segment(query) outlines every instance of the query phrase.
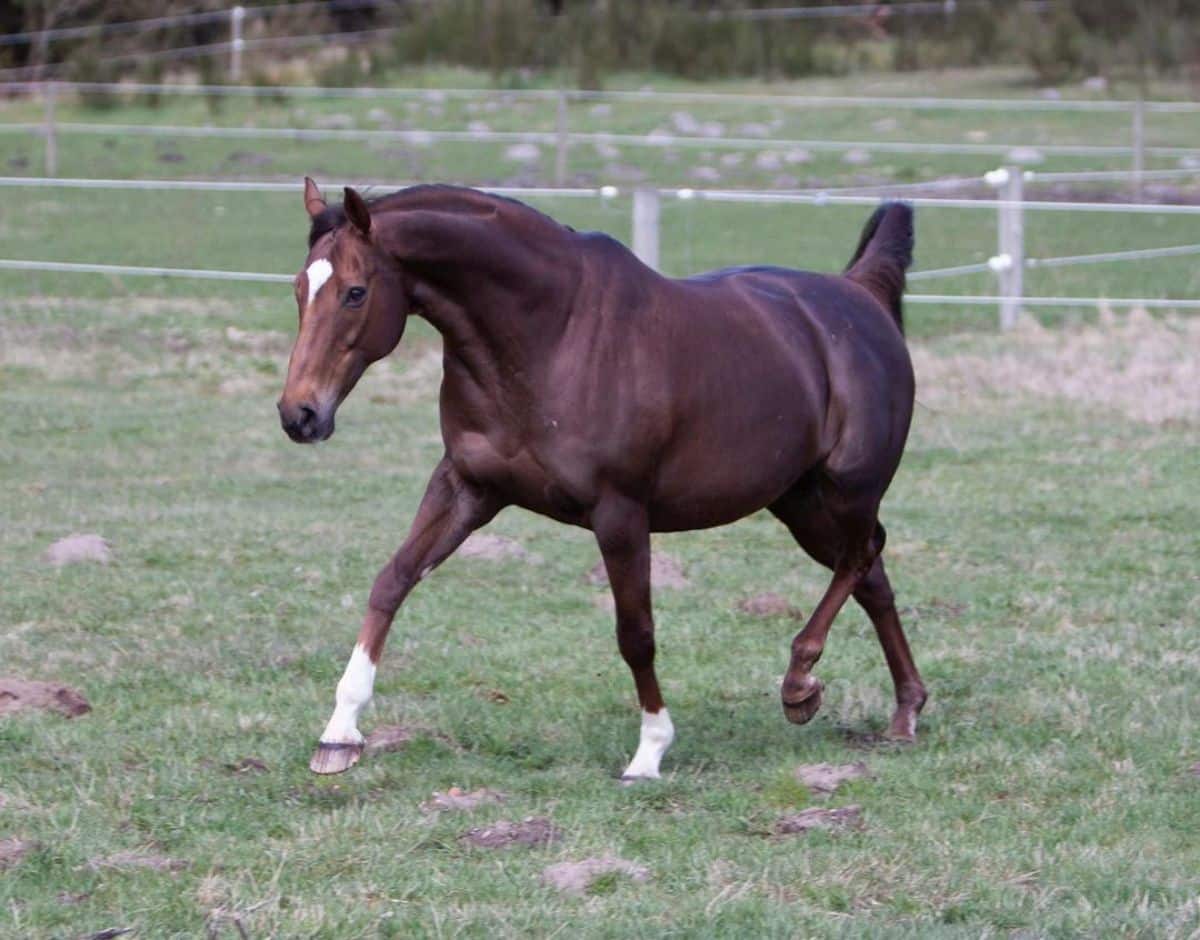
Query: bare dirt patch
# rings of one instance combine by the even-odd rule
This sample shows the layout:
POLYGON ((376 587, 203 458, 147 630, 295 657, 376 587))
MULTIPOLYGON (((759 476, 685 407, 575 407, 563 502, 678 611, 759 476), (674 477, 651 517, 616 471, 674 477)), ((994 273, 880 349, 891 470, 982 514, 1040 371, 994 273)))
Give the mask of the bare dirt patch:
POLYGON ((774 831, 776 835, 802 834, 815 829, 841 829, 862 827, 861 809, 857 804, 839 808, 809 808, 798 813, 782 816, 775 822, 774 831))
POLYGON ((476 532, 467 538, 457 551, 458 556, 469 558, 480 558, 493 561, 513 559, 536 565, 543 563, 542 557, 525 549, 519 542, 503 536, 480 532, 476 532))
POLYGON ((22 859, 37 848, 36 843, 16 837, 0 838, 0 872, 18 864, 22 859))
POLYGON ((1188 771, 1190 775, 1200 780, 1200 762, 1196 762, 1190 766, 1188 771))
POLYGON ((392 752, 400 750, 412 740, 415 735, 413 729, 400 725, 388 725, 375 728, 366 738, 364 751, 368 754, 376 754, 392 752))
POLYGON ((502 821, 488 827, 474 828, 466 831, 459 837, 461 841, 476 847, 492 849, 499 849, 517 846, 535 846, 546 845, 561 839, 561 833, 548 818, 540 817, 529 817, 520 822, 502 821))
POLYGON ((795 772, 796 779, 814 794, 823 795, 832 794, 842 784, 849 781, 870 777, 870 771, 864 762, 859 761, 851 764, 834 765, 826 763, 799 766, 795 772))
POLYGON ((47 563, 60 568, 67 565, 88 562, 107 564, 112 560, 111 546, 102 536, 91 533, 86 534, 73 534, 56 541, 48 548, 44 556, 47 563))
POLYGON ((88 864, 93 870, 110 869, 143 869, 173 872, 183 871, 188 865, 188 861, 175 859, 153 852, 129 850, 90 860, 88 864))
POLYGON ((736 606, 737 611, 753 616, 765 618, 782 617, 801 618, 801 612, 780 595, 772 592, 765 592, 740 600, 736 606))
POLYGON ((26 710, 53 710, 69 718, 77 717, 91 711, 91 706, 81 694, 70 687, 56 683, 7 677, 0 677, 0 717, 26 710))
POLYGON ((225 769, 234 774, 240 775, 261 773, 269 771, 268 765, 260 759, 255 757, 245 757, 233 762, 225 765, 225 769))
POLYGON ((1102 308, 1099 323, 1047 330, 1029 315, 1023 317, 1014 331, 980 351, 941 354, 919 343, 911 347, 921 403, 933 409, 960 410, 972 400, 1010 398, 1015 393, 1066 400, 1116 412, 1129 419, 1155 425, 1179 422, 1200 423, 1200 384, 1195 377, 1196 349, 1200 348, 1200 319, 1175 316, 1155 317, 1136 309, 1121 317, 1102 308))
MULTIPOLYGON (((683 589, 689 587, 690 583, 680 562, 668 554, 654 551, 651 558, 651 584, 653 589, 683 589)), ((586 582, 594 586, 608 586, 609 582, 603 559, 595 564, 585 577, 586 582)))
POLYGON ((600 857, 587 858, 577 861, 565 861, 546 867, 542 874, 542 882, 564 893, 576 896, 583 896, 597 879, 610 874, 626 876, 636 882, 644 882, 650 879, 650 871, 646 867, 612 855, 605 855, 600 857))
POLYGON ((438 813, 446 811, 471 811, 482 805, 499 804, 505 801, 506 795, 500 792, 491 790, 485 787, 468 792, 456 787, 451 787, 447 792, 434 791, 430 800, 420 803, 420 809, 427 814, 438 813))

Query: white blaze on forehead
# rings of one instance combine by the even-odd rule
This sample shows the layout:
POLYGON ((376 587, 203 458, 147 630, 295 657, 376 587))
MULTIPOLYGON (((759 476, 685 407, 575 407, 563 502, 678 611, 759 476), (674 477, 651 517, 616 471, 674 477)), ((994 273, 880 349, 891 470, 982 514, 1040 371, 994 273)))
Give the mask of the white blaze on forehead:
POLYGON ((312 262, 306 270, 308 285, 308 296, 307 303, 311 305, 320 289, 329 279, 333 273, 332 264, 326 259, 322 258, 312 262))

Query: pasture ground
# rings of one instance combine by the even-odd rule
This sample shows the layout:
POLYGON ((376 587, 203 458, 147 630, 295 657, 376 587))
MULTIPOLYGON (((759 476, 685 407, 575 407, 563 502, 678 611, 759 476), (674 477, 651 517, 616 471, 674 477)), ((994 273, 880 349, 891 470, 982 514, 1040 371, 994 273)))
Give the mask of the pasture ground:
POLYGON ((910 450, 885 507, 890 565, 910 637, 932 694, 915 747, 873 744, 890 711, 890 682, 866 618, 855 609, 842 613, 819 671, 828 684, 825 709, 804 729, 784 722, 776 695, 795 621, 737 613, 742 598, 773 590, 808 611, 825 579, 765 514, 725 529, 656 539, 685 568, 691 587, 657 592, 661 677, 680 734, 661 782, 622 789, 614 780, 636 744, 636 700, 596 589, 583 580, 598 556, 590 536, 511 509, 491 524, 544 561, 453 559, 416 591, 397 622, 365 728, 403 724, 412 740, 338 778, 313 778, 305 762, 327 715, 372 576, 400 540, 437 455, 435 335, 417 322, 395 357, 368 375, 343 409, 336 437, 317 449, 289 444, 272 409, 292 329, 287 300, 10 298, 0 325, 0 660, 4 674, 64 681, 85 693, 94 711, 71 721, 48 713, 0 718, 0 833, 36 846, 0 878, 0 914, 7 936, 64 937, 129 926, 136 937, 315 936, 1191 936, 1199 927, 1200 813, 1196 532, 1195 320, 1138 318, 1050 333, 1028 326, 1011 337, 963 334, 914 343, 923 388, 910 450), (649 870, 647 882, 606 874, 579 898, 541 884, 547 865, 610 853, 649 870), (467 828, 547 816, 564 836, 551 846, 488 851, 459 841, 467 828), (774 837, 775 820, 810 805, 862 806, 863 828, 774 837), (114 563, 50 569, 40 557, 52 540, 72 532, 97 532, 112 542, 114 563), (873 775, 818 800, 794 780, 797 765, 863 759, 873 775), (424 814, 420 803, 453 786, 502 790, 508 801, 466 813, 424 814), (1032 375, 1010 392, 1014 362, 1028 362, 1032 375))
MULTIPOLYGON (((915 747, 876 744, 890 711, 891 684, 867 619, 855 608, 841 614, 818 672, 828 684, 824 711, 804 729, 785 723, 776 698, 795 620, 739 613, 738 602, 770 590, 808 612, 826 577, 765 514, 724 529, 656 539, 683 567, 691 586, 657 592, 661 678, 679 733, 661 782, 622 789, 615 780, 637 741, 637 703, 598 590, 583 579, 599 556, 589 535, 510 509, 490 526, 543 560, 454 558, 416 590, 397 622, 364 729, 402 725, 409 741, 336 779, 313 778, 305 766, 352 644, 371 579, 402 538, 439 451, 436 336, 420 322, 342 407, 337 436, 317 449, 289 444, 273 411, 296 318, 287 286, 207 283, 0 273, 0 676, 62 681, 83 692, 94 710, 73 720, 42 712, 0 716, 0 935, 67 938, 127 926, 135 937, 610 936, 1070 936, 1193 937, 1200 928, 1200 729, 1197 540, 1198 318, 1048 313, 1008 337, 992 333, 993 309, 909 307, 920 402, 908 455, 885 505, 889 564, 910 639, 932 695, 915 747), (610 872, 578 898, 542 884, 547 865, 609 854, 647 869, 645 882, 610 872), (460 841, 466 829, 545 816, 563 835, 550 846, 489 850, 460 841), (861 806, 862 828, 775 837, 775 821, 807 806, 861 806), (48 567, 45 548, 70 532, 96 532, 111 541, 113 563, 48 567), (798 765, 863 760, 872 774, 818 800, 795 780, 798 765), (503 791, 506 802, 430 815, 419 804, 452 787, 503 791)), ((0 256, 293 272, 303 257, 299 195, 11 190, 0 201, 0 256)), ((848 258, 867 209, 669 204, 663 208, 663 266, 673 274, 749 260, 835 270, 848 258)), ((114 137, 61 142, 64 175, 406 177, 409 154, 367 149, 180 140, 166 147, 114 137)), ((998 140, 1115 139, 1121 126, 955 113, 878 126, 888 114, 784 116, 788 135, 998 140)), ((1163 216, 1029 215, 1031 256, 1193 243, 1191 220, 1163 216)), ((1030 292, 1197 297, 1200 268, 1180 258, 1030 272, 1030 292)), ((983 261, 996 249, 993 211, 918 213, 918 267, 983 261)), ((801 184, 915 179, 989 169, 995 162, 886 158, 861 169, 816 158, 789 171, 801 184)), ((805 84, 800 91, 1013 94, 1011 76, 986 73, 805 84)), ((547 164, 518 171, 485 153, 436 149, 412 156, 421 175, 492 182, 540 181, 547 164)), ((690 184, 693 157, 720 168, 723 185, 777 185, 776 171, 681 151, 680 163, 647 167, 659 182, 690 184)), ((563 221, 628 237, 629 202, 537 202, 563 221)), ((294 123, 342 106, 268 104, 251 115, 231 108, 212 120, 294 123)), ((647 131, 672 115, 578 108, 571 115, 600 127, 647 131)), ((206 117, 197 103, 138 114, 119 108, 87 120, 192 122, 206 117)), ((10 172, 37 174, 38 143, 4 134, 0 150, 10 172)), ((634 156, 581 152, 576 171, 602 183, 603 160, 631 164, 634 156)), ((1156 143, 1194 143, 1195 134, 1173 119, 1149 126, 1156 143)), ((919 289, 991 291, 991 279, 968 277, 919 289)), ((430 99, 412 122, 468 119, 430 99)), ((696 108, 697 117, 728 123, 777 119, 696 108)), ((551 117, 471 114, 498 129, 551 117)), ((480 76, 429 73, 429 83, 480 84, 480 76)), ((26 120, 19 103, 2 103, 4 120, 26 120)))

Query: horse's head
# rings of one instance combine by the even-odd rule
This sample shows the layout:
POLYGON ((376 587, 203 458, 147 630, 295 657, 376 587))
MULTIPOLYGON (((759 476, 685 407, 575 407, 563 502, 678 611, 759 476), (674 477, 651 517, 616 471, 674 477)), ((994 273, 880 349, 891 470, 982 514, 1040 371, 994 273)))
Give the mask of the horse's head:
POLYGON ((369 365, 392 352, 403 334, 407 313, 402 277, 395 264, 373 243, 369 208, 356 190, 346 187, 342 207, 329 208, 314 181, 305 178, 304 205, 314 223, 308 256, 295 281, 295 295, 299 311, 298 335, 291 354, 285 386, 278 404, 282 427, 294 442, 311 443, 327 439, 334 431, 334 413, 369 365))

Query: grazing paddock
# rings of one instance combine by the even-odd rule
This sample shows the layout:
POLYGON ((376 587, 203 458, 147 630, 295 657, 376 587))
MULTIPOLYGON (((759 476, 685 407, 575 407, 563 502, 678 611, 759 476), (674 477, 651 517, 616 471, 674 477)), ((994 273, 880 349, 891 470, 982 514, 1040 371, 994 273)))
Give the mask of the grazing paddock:
MULTIPOLYGON (((828 578, 767 515, 709 532, 655 537, 655 548, 676 560, 687 584, 658 590, 659 671, 679 734, 659 782, 623 788, 614 781, 636 744, 637 707, 600 589, 586 579, 599 556, 590 535, 511 509, 485 529, 524 548, 452 559, 415 591, 398 618, 363 729, 390 728, 389 741, 346 776, 317 779, 306 770, 376 570, 400 541, 438 455, 436 335, 415 322, 395 356, 375 367, 341 411, 337 437, 320 448, 296 448, 280 432, 274 406, 296 317, 286 287, 171 285, 152 297, 100 279, 27 278, 4 274, 0 338, 0 676, 66 683, 86 697, 91 713, 0 712, 0 933, 25 937, 73 936, 128 926, 135 936, 839 936, 1076 935, 1190 937, 1200 926, 1200 730, 1197 542, 1197 318, 1090 315, 1051 332, 1026 323, 1009 337, 917 325, 918 409, 908 453, 884 506, 889 565, 916 658, 932 694, 915 747, 882 744, 891 683, 866 616, 849 606, 835 624, 820 671, 827 684, 824 710, 803 729, 783 720, 777 692, 795 625, 786 604, 809 611, 828 578), (51 566, 46 548, 71 532, 107 538, 112 560, 51 566), (799 782, 799 766, 866 764, 827 796, 799 782), (747 602, 770 591, 788 602, 747 602)), ((301 260, 298 198, 286 204, 295 238, 287 259, 253 242, 279 219, 246 215, 200 257, 146 236, 182 208, 138 196, 146 257, 120 259, 290 271, 301 260)), ((839 266, 852 240, 801 230, 791 263, 839 266), (822 249, 810 260, 799 237, 822 249)), ((2 217, 5 252, 44 206, 2 217)), ((938 245, 938 225, 920 219, 918 245, 938 245)))

